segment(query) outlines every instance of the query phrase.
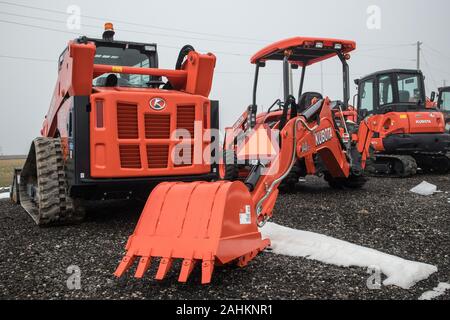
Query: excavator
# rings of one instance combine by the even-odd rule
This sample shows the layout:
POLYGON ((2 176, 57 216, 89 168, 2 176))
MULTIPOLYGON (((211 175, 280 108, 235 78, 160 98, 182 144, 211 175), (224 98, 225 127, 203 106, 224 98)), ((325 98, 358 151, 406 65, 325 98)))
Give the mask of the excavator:
POLYGON ((372 155, 368 161, 366 171, 373 175, 382 176, 407 177, 416 174, 419 168, 424 172, 447 173, 450 169, 450 134, 445 132, 445 121, 443 113, 427 101, 425 93, 424 77, 422 71, 395 69, 376 72, 354 81, 358 87, 357 102, 359 119, 369 122, 373 128, 372 149, 372 155))
MULTIPOLYGON (((116 277, 120 277, 138 261, 134 277, 142 278, 150 267, 153 259, 158 258, 159 265, 156 274, 156 279, 161 280, 165 278, 175 260, 182 260, 178 281, 186 283, 196 264, 201 264, 201 283, 211 283, 214 267, 233 263, 243 268, 262 251, 270 245, 270 239, 263 239, 258 228, 262 228, 271 217, 278 197, 280 184, 292 171, 295 166, 299 166, 309 174, 323 173, 329 180, 340 184, 362 175, 369 152, 372 131, 368 122, 364 121, 350 129, 345 121, 336 121, 345 118, 342 113, 349 100, 349 68, 347 62, 356 45, 353 41, 333 39, 296 37, 271 44, 255 54, 250 61, 256 68, 252 103, 233 129, 244 127, 243 137, 235 148, 237 158, 252 166, 246 176, 233 180, 222 180, 214 182, 165 182, 158 185, 149 196, 134 232, 127 241, 125 255, 115 271, 116 277), (301 79, 304 79, 306 67, 337 56, 343 64, 344 101, 333 101, 316 94, 308 103, 300 85, 299 104, 289 91, 289 68, 302 67, 301 79), (258 117, 256 100, 259 70, 271 61, 283 62, 284 97, 277 103, 280 109, 274 114, 270 112, 258 117), (268 120, 273 114, 275 119, 268 120)), ((230 136, 227 141, 236 141, 236 136, 230 136)), ((227 170, 223 166, 222 173, 227 170)))

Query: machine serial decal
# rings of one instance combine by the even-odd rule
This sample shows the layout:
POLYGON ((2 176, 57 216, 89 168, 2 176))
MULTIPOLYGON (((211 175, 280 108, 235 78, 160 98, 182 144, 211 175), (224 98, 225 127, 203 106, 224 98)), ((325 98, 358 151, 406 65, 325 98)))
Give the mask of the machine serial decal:
POLYGON ((329 141, 333 138, 332 128, 330 127, 328 127, 316 133, 315 132, 315 136, 316 146, 319 146, 329 141))

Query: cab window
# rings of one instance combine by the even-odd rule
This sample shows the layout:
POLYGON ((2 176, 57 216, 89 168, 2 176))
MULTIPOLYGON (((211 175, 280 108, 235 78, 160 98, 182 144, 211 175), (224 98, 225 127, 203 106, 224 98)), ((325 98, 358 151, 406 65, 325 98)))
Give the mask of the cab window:
POLYGON ((442 92, 441 95, 440 100, 441 98, 440 104, 441 102, 441 109, 444 111, 450 111, 450 91, 446 91, 448 92, 442 92))
POLYGON ((422 100, 421 95, 421 91, 419 85, 419 75, 398 74, 397 76, 399 95, 399 102, 404 103, 417 103, 422 100))
POLYGON ((369 113, 374 111, 374 103, 373 84, 373 80, 369 80, 362 83, 361 88, 362 88, 360 94, 360 109, 363 110, 367 110, 369 113))
POLYGON ((390 76, 381 76, 379 79, 379 105, 382 106, 384 105, 393 103, 393 89, 392 80, 390 76))

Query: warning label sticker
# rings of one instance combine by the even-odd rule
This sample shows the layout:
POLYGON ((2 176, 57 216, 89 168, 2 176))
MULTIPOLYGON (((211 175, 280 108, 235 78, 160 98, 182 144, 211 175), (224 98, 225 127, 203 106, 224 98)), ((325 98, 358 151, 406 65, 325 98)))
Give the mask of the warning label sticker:
POLYGON ((240 216, 240 224, 242 225, 246 225, 251 224, 251 209, 250 205, 246 205, 248 206, 245 206, 245 211, 243 214, 241 211, 240 216))

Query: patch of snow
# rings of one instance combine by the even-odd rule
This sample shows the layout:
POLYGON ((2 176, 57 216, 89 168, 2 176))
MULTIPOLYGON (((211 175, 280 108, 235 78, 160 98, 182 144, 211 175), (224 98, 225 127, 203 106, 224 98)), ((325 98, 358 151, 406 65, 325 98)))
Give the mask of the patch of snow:
POLYGON ((417 299, 422 300, 430 300, 435 298, 439 296, 444 294, 446 290, 450 290, 450 284, 448 283, 441 283, 443 282, 439 283, 437 287, 432 290, 425 292, 417 299))
POLYGON ((9 192, 4 192, 6 193, 0 193, 0 200, 3 199, 9 199, 10 197, 10 196, 9 192))
POLYGON ((320 261, 329 264, 346 267, 352 266, 363 267, 378 267, 387 277, 382 284, 387 285, 395 285, 407 290, 419 281, 426 279, 432 274, 437 271, 437 267, 428 264, 406 260, 395 256, 383 253, 379 251, 354 244, 316 233, 292 229, 278 225, 274 223, 268 223, 261 230, 262 236, 271 239, 273 252, 277 254, 304 257, 308 259, 320 261))
POLYGON ((425 181, 424 181, 418 185, 410 190, 412 192, 420 195, 427 196, 433 195, 434 193, 438 192, 437 187, 438 186, 429 183, 425 181))

